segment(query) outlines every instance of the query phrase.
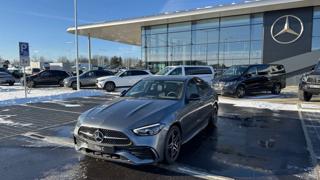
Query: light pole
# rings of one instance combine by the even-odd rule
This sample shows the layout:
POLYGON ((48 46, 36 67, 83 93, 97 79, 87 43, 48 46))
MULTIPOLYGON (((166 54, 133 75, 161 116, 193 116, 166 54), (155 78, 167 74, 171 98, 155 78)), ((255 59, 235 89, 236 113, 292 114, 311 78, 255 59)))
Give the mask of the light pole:
POLYGON ((76 68, 77 84, 77 89, 79 92, 80 88, 79 71, 79 56, 78 39, 78 30, 77 13, 77 0, 74 0, 74 12, 75 28, 75 37, 76 53, 76 68))

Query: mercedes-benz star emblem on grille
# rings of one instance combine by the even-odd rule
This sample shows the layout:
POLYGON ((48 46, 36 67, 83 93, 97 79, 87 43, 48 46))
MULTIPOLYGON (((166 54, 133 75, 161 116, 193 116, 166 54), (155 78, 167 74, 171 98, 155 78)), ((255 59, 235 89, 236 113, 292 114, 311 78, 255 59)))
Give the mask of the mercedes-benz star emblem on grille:
POLYGON ((95 141, 100 143, 103 142, 104 137, 103 133, 99 130, 96 130, 94 133, 94 137, 95 141))
POLYGON ((280 44, 288 44, 292 43, 296 41, 300 38, 303 33, 304 29, 303 23, 299 17, 292 15, 284 15, 275 20, 271 27, 271 36, 273 39, 275 41, 280 44), (288 36, 285 41, 284 39, 280 37, 286 34, 288 34, 292 36, 288 36), (283 28, 279 31, 276 30, 276 27, 281 27, 283 28), (292 25, 294 22, 295 24, 294 29, 292 25))

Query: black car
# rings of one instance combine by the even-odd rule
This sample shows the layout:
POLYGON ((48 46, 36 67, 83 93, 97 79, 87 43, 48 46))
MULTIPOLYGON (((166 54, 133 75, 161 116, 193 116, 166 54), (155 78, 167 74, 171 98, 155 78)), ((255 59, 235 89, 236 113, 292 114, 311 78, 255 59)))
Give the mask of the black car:
POLYGON ((305 101, 310 101, 313 95, 319 95, 320 93, 320 60, 316 66, 315 66, 311 72, 304 74, 300 80, 299 87, 299 99, 305 101))
POLYGON ((236 65, 232 66, 225 71, 221 76, 213 81, 213 87, 217 93, 223 95, 227 94, 234 95, 239 98, 244 97, 247 93, 252 92, 270 91, 274 94, 280 94, 281 90, 286 87, 286 73, 285 69, 283 65, 259 64, 254 65, 236 65))
MULTIPOLYGON (((28 76, 26 78, 27 83, 28 87, 35 87, 38 85, 58 85, 62 87, 63 85, 63 80, 71 75, 65 71, 59 70, 44 70, 34 75, 28 76)), ((23 80, 22 79, 22 84, 24 84, 23 80)))

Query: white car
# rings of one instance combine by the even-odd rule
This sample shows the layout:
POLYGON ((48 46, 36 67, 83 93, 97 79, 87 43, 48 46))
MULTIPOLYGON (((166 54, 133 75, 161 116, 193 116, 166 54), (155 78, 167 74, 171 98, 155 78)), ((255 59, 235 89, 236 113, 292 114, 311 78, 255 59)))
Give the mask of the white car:
POLYGON ((207 82, 210 85, 212 85, 213 80, 215 76, 215 74, 214 69, 210 66, 200 66, 184 65, 181 65, 177 66, 168 66, 163 69, 156 74, 159 75, 166 75, 164 76, 170 75, 174 75, 191 76, 195 76, 200 78, 207 82))
POLYGON ((97 82, 96 84, 98 88, 104 89, 109 92, 111 92, 115 90, 115 88, 121 88, 130 87, 140 80, 144 78, 152 75, 149 71, 143 70, 124 70, 120 71, 113 76, 110 76, 97 78, 97 82))

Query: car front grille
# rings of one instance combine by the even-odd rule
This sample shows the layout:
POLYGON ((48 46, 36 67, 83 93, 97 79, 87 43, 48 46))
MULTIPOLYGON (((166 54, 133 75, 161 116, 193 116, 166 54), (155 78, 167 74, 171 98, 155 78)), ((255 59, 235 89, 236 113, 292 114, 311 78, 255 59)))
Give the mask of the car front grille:
POLYGON ((83 138, 88 140, 103 144, 117 146, 127 146, 131 145, 131 141, 130 140, 124 133, 117 131, 105 129, 95 128, 89 127, 85 127, 83 126, 79 128, 78 135, 83 138), (98 130, 99 131, 103 134, 104 137, 102 141, 101 142, 97 142, 95 135, 95 134, 98 130))

